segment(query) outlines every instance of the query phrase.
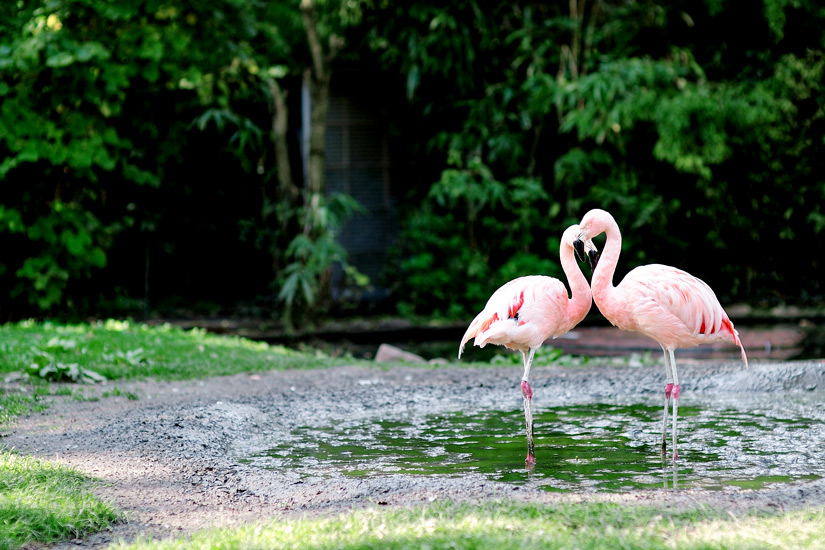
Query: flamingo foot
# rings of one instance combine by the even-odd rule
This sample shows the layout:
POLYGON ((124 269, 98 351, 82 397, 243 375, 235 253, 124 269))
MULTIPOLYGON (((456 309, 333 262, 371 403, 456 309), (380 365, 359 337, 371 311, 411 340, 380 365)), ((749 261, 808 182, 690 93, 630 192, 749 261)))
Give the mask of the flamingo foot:
POLYGON ((525 462, 528 468, 530 468, 536 464, 535 457, 533 453, 534 452, 528 451, 527 458, 526 456, 525 462))

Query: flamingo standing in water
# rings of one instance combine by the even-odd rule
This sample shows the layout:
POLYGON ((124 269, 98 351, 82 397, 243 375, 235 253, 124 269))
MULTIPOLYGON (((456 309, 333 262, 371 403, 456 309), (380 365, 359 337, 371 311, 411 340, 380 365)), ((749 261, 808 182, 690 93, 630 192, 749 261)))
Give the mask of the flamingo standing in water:
POLYGON ((484 308, 470 324, 461 341, 458 356, 460 360, 465 345, 471 338, 475 338, 475 345, 482 348, 489 343, 520 351, 523 357, 524 371, 521 386, 523 395, 528 449, 525 462, 530 466, 535 464, 532 409, 531 403, 533 392, 529 382, 529 376, 534 354, 548 338, 556 338, 574 328, 590 310, 592 299, 590 288, 574 257, 574 250, 583 262, 586 251, 593 266, 597 251, 591 240, 578 240, 581 229, 576 224, 564 231, 560 246, 560 262, 571 288, 573 298, 568 298, 568 292, 564 284, 556 278, 536 275, 517 278, 503 285, 490 298, 484 308))
POLYGON ((677 460, 677 411, 681 388, 673 350, 718 341, 730 342, 740 347, 742 360, 747 368, 747 357, 738 333, 710 287, 703 281, 679 269, 664 265, 654 264, 637 267, 629 272, 618 286, 613 287, 613 279, 621 249, 621 234, 615 219, 605 210, 595 209, 586 213, 581 222, 579 239, 586 240, 605 232, 607 239, 599 263, 593 271, 592 282, 593 299, 601 313, 615 326, 623 330, 640 332, 652 338, 660 344, 664 352, 666 379, 662 436, 662 455, 666 455, 666 438, 669 404, 672 403, 673 424, 672 431, 673 461, 677 460))

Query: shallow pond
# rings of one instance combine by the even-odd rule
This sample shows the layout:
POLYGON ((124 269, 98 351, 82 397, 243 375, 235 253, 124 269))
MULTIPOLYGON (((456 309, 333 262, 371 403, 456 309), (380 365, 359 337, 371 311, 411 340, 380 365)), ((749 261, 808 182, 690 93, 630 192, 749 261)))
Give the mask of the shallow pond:
POLYGON ((303 475, 381 476, 385 475, 444 476, 480 475, 503 483, 537 485, 548 491, 591 491, 610 492, 666 487, 720 489, 737 487, 758 489, 770 485, 825 477, 825 406, 821 393, 759 398, 749 404, 737 399, 726 403, 723 397, 696 406, 680 405, 679 460, 675 468, 670 460, 663 462, 660 454, 662 408, 648 403, 613 404, 603 403, 537 408, 535 418, 537 464, 530 471, 525 466, 526 442, 522 410, 484 410, 467 413, 457 412, 410 418, 345 421, 329 426, 302 427, 292 431, 288 441, 274 442, 264 451, 245 456, 244 461, 268 468, 289 470, 303 475))

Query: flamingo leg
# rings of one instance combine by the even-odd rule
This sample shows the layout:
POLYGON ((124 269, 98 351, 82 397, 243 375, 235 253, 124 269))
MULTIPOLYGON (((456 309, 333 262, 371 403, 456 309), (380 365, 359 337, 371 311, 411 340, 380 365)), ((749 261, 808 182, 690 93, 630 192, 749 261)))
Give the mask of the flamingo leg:
POLYGON ((528 450, 525 461, 529 467, 535 464, 533 426, 532 401, 532 389, 529 383, 529 376, 532 362, 536 350, 531 348, 526 352, 522 352, 524 360, 524 373, 521 384, 521 387, 524 398, 524 408, 528 450))
POLYGON ((672 402, 673 416, 672 438, 673 454, 674 463, 678 458, 677 447, 677 421, 679 397, 681 388, 677 372, 674 354, 674 350, 668 350, 669 353, 673 376, 672 402))
POLYGON ((666 377, 666 384, 664 394, 664 405, 662 429, 662 442, 661 451, 663 458, 666 454, 666 443, 669 407, 672 395, 674 378, 673 377, 673 366, 672 353, 665 349, 663 349, 664 353, 664 357, 666 377))

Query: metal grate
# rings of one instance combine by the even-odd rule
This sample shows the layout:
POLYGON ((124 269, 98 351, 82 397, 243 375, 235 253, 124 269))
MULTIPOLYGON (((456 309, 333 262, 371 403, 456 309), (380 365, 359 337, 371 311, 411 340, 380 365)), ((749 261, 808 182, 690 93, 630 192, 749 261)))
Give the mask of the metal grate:
MULTIPOLYGON (((373 286, 378 282, 394 237, 396 220, 393 212, 392 205, 388 140, 380 113, 365 99, 357 94, 346 95, 332 91, 327 120, 325 173, 327 193, 341 192, 352 196, 365 209, 364 213, 353 217, 342 230, 338 240, 349 253, 349 261, 361 272, 370 277, 373 286)), ((341 288, 337 288, 335 294, 340 294, 341 288)), ((340 278, 336 284, 341 285, 340 278)))

